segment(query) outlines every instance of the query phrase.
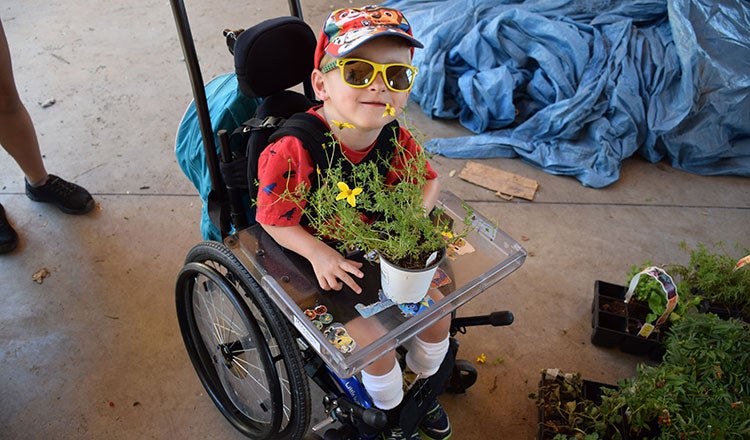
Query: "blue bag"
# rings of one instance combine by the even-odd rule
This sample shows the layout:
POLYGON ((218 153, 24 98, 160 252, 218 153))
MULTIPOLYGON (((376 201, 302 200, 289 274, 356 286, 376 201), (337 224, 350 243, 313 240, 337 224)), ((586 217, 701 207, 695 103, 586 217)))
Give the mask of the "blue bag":
MULTIPOLYGON (((198 191, 203 204, 200 229, 204 239, 220 241, 221 235, 219 227, 212 222, 208 213, 208 197, 212 187, 195 103, 191 102, 182 119, 178 129, 175 145, 175 152, 179 166, 198 191)), ((260 100, 248 98, 239 91, 236 73, 228 73, 215 78, 208 83, 205 88, 206 96, 214 139, 218 154, 218 139, 215 133, 222 129, 226 130, 230 133, 244 122, 253 116, 260 100)))

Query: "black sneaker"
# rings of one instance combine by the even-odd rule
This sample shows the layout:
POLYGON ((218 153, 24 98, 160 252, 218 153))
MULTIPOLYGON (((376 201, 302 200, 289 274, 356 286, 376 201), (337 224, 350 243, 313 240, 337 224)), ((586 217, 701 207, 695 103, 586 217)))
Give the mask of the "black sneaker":
POLYGON ((17 247, 19 238, 16 232, 9 223, 6 217, 3 206, 0 203, 0 254, 8 253, 12 251, 17 247))
POLYGON ((433 407, 428 412, 422 420, 419 426, 419 430, 424 440, 448 440, 452 434, 451 426, 446 412, 436 399, 433 407))
POLYGON ((66 181, 54 175, 49 174, 47 182, 43 185, 38 187, 32 187, 27 181, 25 186, 27 197, 34 201, 41 202, 52 203, 65 213, 78 215, 88 213, 95 207, 95 203, 89 192, 81 186, 66 181))

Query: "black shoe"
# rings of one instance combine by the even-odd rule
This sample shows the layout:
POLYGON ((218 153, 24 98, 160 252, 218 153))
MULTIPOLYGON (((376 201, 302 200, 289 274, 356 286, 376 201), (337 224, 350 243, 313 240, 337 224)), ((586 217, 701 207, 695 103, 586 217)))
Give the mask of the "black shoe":
POLYGON ((439 402, 435 401, 433 407, 431 408, 423 419, 419 426, 420 433, 425 440, 449 440, 452 434, 452 429, 447 414, 439 402))
POLYGON ((421 440, 420 434, 419 432, 415 432, 409 435, 409 434, 404 433, 399 427, 395 427, 383 433, 379 439, 386 440, 421 440))
POLYGON ((16 232, 9 223, 5 215, 4 207, 0 204, 0 254, 8 253, 12 251, 17 247, 19 238, 16 232))
POLYGON ((49 174, 47 182, 43 185, 38 187, 32 187, 27 181, 25 186, 27 197, 34 201, 41 202, 52 203, 65 213, 78 215, 88 213, 95 207, 95 203, 89 192, 81 186, 66 181, 54 175, 49 174))

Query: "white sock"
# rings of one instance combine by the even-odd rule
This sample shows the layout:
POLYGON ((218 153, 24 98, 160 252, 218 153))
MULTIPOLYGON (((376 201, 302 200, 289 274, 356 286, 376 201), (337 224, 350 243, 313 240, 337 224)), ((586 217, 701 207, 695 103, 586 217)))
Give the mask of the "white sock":
POLYGON ((384 375, 379 376, 371 375, 364 371, 361 372, 362 379, 362 383, 372 399, 375 406, 383 410, 395 408, 401 401, 403 397, 402 380, 402 373, 398 362, 395 362, 394 368, 389 372, 384 375))
POLYGON ((446 354, 449 347, 449 338, 447 337, 442 341, 435 343, 426 342, 416 336, 407 343, 406 365, 415 373, 421 374, 421 378, 426 378, 431 376, 437 372, 446 354))

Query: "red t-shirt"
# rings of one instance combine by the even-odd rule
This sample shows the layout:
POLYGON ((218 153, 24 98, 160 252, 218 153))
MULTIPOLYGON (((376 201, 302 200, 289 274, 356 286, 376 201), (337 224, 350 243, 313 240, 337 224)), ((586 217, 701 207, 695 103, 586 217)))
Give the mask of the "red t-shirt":
MULTIPOLYGON (((302 181, 310 188, 310 180, 314 167, 311 157, 298 138, 291 136, 286 136, 269 145, 261 154, 258 163, 258 173, 259 187, 257 201, 256 221, 260 223, 275 226, 293 226, 299 224, 301 216, 301 210, 294 202, 281 199, 277 195, 283 192, 286 185, 292 192, 302 181)), ((398 143, 408 152, 413 154, 421 152, 421 148, 406 128, 399 127, 398 143)), ((374 144, 362 151, 351 150, 343 144, 340 144, 344 156, 354 164, 360 163, 375 146, 374 144)), ((388 172, 385 179, 385 184, 393 184, 399 182, 399 174, 395 171, 404 168, 398 159, 398 155, 394 155, 391 168, 388 172)), ((428 162, 426 166, 427 173, 426 178, 431 179, 437 178, 437 174, 428 162)), ((313 108, 307 112, 316 115, 328 126, 325 120, 313 108)))

